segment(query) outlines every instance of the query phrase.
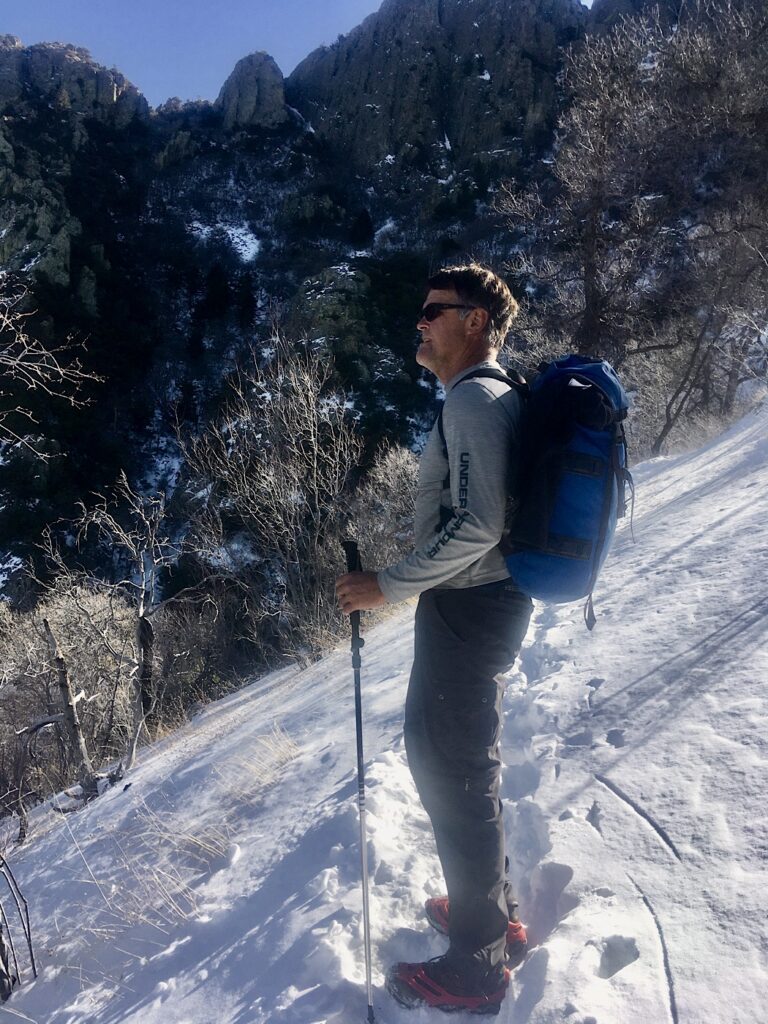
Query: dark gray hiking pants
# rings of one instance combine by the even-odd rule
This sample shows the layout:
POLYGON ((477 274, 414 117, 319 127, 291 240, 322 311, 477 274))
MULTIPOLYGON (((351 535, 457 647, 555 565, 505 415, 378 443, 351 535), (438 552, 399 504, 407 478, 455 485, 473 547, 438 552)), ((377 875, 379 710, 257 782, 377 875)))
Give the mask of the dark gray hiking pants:
POLYGON ((505 889, 504 833, 499 794, 501 765, 499 754, 503 685, 494 678, 511 667, 524 639, 532 609, 531 599, 517 591, 512 582, 470 588, 426 591, 420 597, 415 620, 415 651, 405 710, 405 742, 410 771, 432 824, 450 901, 450 951, 468 972, 483 972, 503 960, 508 916, 505 889))

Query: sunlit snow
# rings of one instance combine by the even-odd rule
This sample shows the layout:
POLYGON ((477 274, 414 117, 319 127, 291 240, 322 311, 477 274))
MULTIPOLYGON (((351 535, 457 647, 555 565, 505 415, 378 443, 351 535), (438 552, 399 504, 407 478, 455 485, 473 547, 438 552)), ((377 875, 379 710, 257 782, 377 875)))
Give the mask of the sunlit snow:
POLYGON ((200 240, 206 242, 217 232, 223 233, 242 261, 247 262, 253 260, 258 255, 261 245, 260 240, 252 233, 248 227, 242 224, 228 224, 220 221, 213 225, 206 225, 199 221, 193 221, 189 226, 189 230, 200 240))

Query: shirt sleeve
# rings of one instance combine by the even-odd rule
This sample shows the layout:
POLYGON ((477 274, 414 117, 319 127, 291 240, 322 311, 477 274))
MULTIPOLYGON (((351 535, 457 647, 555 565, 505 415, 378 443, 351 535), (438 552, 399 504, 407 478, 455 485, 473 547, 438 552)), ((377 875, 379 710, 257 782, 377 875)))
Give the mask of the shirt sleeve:
POLYGON ((505 524, 512 446, 518 443, 517 420, 482 382, 470 380, 459 384, 450 394, 444 405, 443 426, 449 463, 452 514, 445 526, 439 529, 422 545, 396 564, 378 573, 378 581, 387 602, 401 601, 447 581, 478 560, 501 540, 505 524))

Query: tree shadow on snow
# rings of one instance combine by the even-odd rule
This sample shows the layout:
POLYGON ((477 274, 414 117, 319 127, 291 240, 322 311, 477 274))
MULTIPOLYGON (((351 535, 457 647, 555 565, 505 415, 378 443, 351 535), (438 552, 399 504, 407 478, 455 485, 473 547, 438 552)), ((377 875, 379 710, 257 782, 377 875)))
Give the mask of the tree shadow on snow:
POLYGON ((751 650, 763 649, 768 635, 768 598, 763 598, 733 616, 716 629, 683 651, 661 662, 618 689, 594 701, 591 710, 584 715, 593 721, 609 712, 612 719, 625 718, 634 721, 638 711, 661 695, 665 700, 664 715, 668 714, 670 706, 677 711, 688 702, 700 696, 713 676, 736 660, 741 660, 751 650))
MULTIPOLYGON (((365 1002, 365 987, 335 976, 338 955, 332 943, 322 941, 326 936, 349 931, 359 913, 331 901, 321 885, 313 893, 311 884, 329 861, 328 852, 340 842, 340 822, 331 818, 305 833, 296 849, 290 851, 271 867, 254 890, 246 893, 210 921, 188 921, 178 926, 179 939, 172 952, 161 955, 155 968, 151 960, 125 981, 134 991, 121 989, 98 1016, 99 1024, 120 1024, 161 999, 159 984, 170 978, 176 979, 176 1006, 183 1010, 185 1000, 178 989, 193 997, 198 988, 214 983, 221 995, 225 1018, 233 1024, 251 1024, 256 1019, 267 1019, 287 986, 295 986, 289 1006, 279 1011, 280 1020, 299 1023, 323 1014, 329 1022, 350 1020, 350 1006, 365 1002), (308 924, 286 942, 284 910, 305 915, 308 924), (327 984, 317 984, 324 975, 329 979, 327 984), (229 996, 238 1001, 233 1007, 229 996), (205 931, 203 940, 196 934, 205 931)), ((351 859, 357 858, 356 850, 349 850, 351 859)))

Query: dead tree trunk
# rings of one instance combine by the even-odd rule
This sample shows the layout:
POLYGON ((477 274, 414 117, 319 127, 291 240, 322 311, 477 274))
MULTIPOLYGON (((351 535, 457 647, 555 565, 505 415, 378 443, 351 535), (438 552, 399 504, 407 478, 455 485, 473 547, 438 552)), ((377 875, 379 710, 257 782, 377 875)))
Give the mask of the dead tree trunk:
POLYGON ((138 744, 148 716, 154 709, 153 680, 154 632, 151 622, 143 613, 138 616, 136 635, 139 654, 139 664, 134 679, 133 712, 133 721, 132 734, 124 767, 125 771, 131 769, 135 763, 138 744))
POLYGON ((63 711, 63 719, 70 761, 76 766, 76 773, 83 790, 83 798, 89 799, 96 795, 98 790, 97 782, 85 741, 77 710, 77 702, 72 690, 67 665, 47 619, 42 619, 50 654, 55 666, 63 711))
POLYGON ((651 455, 659 455, 666 440, 681 416, 697 384, 710 353, 722 334, 726 319, 722 313, 717 313, 713 305, 705 322, 700 329, 692 349, 691 354, 675 390, 667 403, 665 422, 651 449, 651 455))
POLYGON ((27 838, 29 829, 29 822, 26 804, 24 796, 24 789, 27 761, 27 748, 26 737, 20 735, 17 739, 17 752, 16 750, 14 789, 12 795, 13 805, 19 819, 19 831, 16 842, 21 845, 27 838))

